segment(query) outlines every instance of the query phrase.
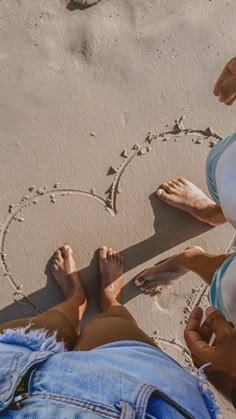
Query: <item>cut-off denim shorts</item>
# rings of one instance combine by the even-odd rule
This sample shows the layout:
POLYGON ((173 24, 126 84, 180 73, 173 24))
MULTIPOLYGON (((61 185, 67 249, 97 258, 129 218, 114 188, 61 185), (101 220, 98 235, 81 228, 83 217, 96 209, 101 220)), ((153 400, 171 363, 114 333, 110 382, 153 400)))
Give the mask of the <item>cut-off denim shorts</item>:
POLYGON ((55 335, 47 338, 44 330, 31 331, 26 334, 28 330, 22 328, 17 330, 8 329, 0 337, 0 417, 34 419, 106 418, 141 419, 147 418, 170 419, 188 418, 197 419, 205 419, 222 417, 214 401, 213 395, 206 385, 205 380, 202 374, 197 377, 189 373, 170 357, 154 347, 140 342, 130 341, 117 342, 101 346, 90 351, 78 351, 66 352, 62 343, 56 342, 55 335), (19 410, 14 410, 12 405, 17 387, 28 371, 30 371, 27 387, 28 396, 23 400, 19 410))

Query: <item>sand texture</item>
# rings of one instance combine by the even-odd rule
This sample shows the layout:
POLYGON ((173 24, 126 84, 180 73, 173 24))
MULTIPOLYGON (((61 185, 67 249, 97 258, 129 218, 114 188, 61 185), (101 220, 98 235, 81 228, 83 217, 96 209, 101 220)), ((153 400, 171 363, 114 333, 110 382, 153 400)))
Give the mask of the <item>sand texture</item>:
MULTIPOLYGON (((153 195, 156 189, 163 181, 184 176, 197 184, 206 192, 205 162, 211 146, 235 129, 235 109, 221 106, 212 94, 214 83, 224 64, 235 54, 236 16, 234 0, 180 0, 102 0, 90 7, 65 0, 0 0, 0 192, 0 250, 1 261, 0 278, 1 284, 0 317, 1 322, 34 314, 50 307, 61 300, 62 296, 48 270, 49 259, 57 247, 65 243, 71 243, 77 256, 81 277, 91 297, 91 309, 88 316, 97 309, 95 303, 98 290, 98 278, 96 249, 102 244, 107 244, 122 252, 125 259, 125 282, 121 300, 133 314, 142 328, 158 342, 160 346, 181 363, 191 369, 191 361, 182 336, 186 321, 193 306, 200 302, 207 306, 207 289, 200 279, 192 274, 158 297, 151 298, 140 293, 131 282, 135 275, 146 267, 193 244, 199 245, 209 252, 222 253, 229 247, 233 233, 231 225, 212 228, 161 202, 153 195)), ((219 397, 220 404, 227 418, 232 418, 233 409, 219 397)))

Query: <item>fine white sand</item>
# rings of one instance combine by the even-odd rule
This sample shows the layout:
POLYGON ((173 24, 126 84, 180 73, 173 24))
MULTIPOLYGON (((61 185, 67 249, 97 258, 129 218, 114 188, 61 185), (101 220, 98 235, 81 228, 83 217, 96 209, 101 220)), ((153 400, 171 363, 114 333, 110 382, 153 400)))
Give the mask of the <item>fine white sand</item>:
MULTIPOLYGON (((234 0, 180 0, 102 0, 93 6, 86 8, 66 0, 35 1, 27 0, 1 0, 0 5, 0 192, 1 295, 0 322, 33 314, 37 308, 46 309, 63 298, 45 267, 57 247, 66 242, 72 244, 78 259, 82 277, 93 302, 98 290, 97 260, 94 251, 102 244, 107 244, 124 253, 126 272, 122 300, 146 332, 157 340, 160 346, 184 365, 191 367, 183 336, 184 327, 190 310, 200 299, 203 305, 207 305, 207 291, 202 286, 202 281, 192 274, 159 297, 151 298, 140 294, 132 283, 133 276, 146 267, 192 244, 200 245, 210 252, 225 252, 234 231, 229 225, 212 229, 186 215, 159 202, 153 194, 161 183, 169 179, 183 176, 196 183, 206 191, 205 164, 211 138, 205 138, 201 141, 191 139, 201 138, 199 131, 179 138, 171 134, 160 136, 162 132, 171 131, 176 120, 185 114, 185 128, 203 130, 210 126, 222 137, 235 129, 235 109, 221 106, 212 93, 214 83, 223 66, 235 53, 236 28, 235 24, 236 14, 234 0), (151 143, 144 140, 149 130, 158 135, 151 143), (22 294, 29 299, 25 305, 14 303, 14 299, 22 301, 22 294)), ((220 403, 227 418, 231 418, 233 410, 220 397, 220 403)))

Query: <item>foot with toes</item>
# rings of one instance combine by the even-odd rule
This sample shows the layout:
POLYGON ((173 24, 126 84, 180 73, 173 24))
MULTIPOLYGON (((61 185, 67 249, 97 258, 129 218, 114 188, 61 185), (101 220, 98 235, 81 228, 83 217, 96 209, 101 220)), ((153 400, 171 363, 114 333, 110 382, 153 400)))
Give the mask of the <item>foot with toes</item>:
POLYGON ((180 280, 188 271, 185 263, 185 259, 193 257, 199 254, 204 253, 203 249, 197 246, 194 246, 179 254, 160 262, 156 265, 147 269, 138 275, 134 280, 135 285, 142 291, 149 295, 154 296, 161 293, 165 290, 170 287, 176 282, 180 280))
POLYGON ((81 304, 86 302, 86 297, 84 289, 80 281, 76 262, 74 258, 72 248, 68 245, 64 245, 55 252, 51 268, 54 277, 58 285, 61 289, 66 299, 75 296, 78 298, 78 305, 81 301, 81 304))
POLYGON ((222 224, 226 221, 224 216, 220 207, 215 204, 211 199, 206 196, 204 192, 195 185, 189 181, 183 178, 179 179, 174 179, 160 186, 156 193, 157 197, 169 205, 182 210, 192 215, 199 220, 204 222, 210 225, 215 226, 222 224))

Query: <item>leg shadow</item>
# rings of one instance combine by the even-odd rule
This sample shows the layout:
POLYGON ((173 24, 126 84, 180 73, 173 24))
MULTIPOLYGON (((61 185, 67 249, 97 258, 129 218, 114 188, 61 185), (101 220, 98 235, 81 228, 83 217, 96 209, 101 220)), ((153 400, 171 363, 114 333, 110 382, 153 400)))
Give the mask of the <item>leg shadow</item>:
MULTIPOLYGON (((213 228, 197 220, 188 214, 167 205, 156 198, 154 193, 149 198, 154 214, 154 233, 151 237, 120 251, 124 259, 125 267, 125 273, 170 249, 194 237, 196 237, 213 228)), ((79 271, 80 278, 89 298, 89 305, 84 317, 83 324, 89 320, 92 316, 100 311, 98 303, 99 287, 98 261, 97 252, 95 252, 89 265, 85 268, 79 271)), ((47 277, 47 281, 45 287, 28 296, 34 305, 39 307, 44 311, 59 303, 63 300, 63 296, 54 279, 50 269, 51 259, 47 263, 45 271, 47 277)), ((23 305, 15 302, 0 311, 0 322, 2 323, 11 320, 35 315, 35 310, 28 304, 23 305)), ((124 304, 136 297, 140 292, 138 288, 134 286, 132 279, 122 288, 121 302, 124 304)))

